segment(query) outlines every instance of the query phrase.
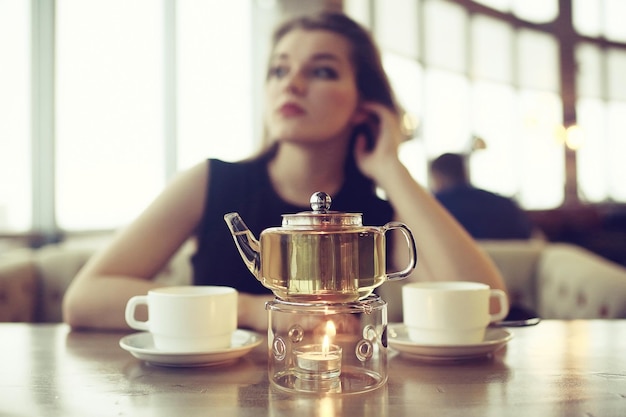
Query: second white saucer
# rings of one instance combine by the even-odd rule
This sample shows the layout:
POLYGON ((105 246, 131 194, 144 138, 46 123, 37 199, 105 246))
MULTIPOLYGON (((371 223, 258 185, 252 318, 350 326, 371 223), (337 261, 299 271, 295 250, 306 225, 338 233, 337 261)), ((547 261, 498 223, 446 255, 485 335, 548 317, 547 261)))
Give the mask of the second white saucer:
POLYGON ((447 345, 419 344, 409 339, 406 327, 401 323, 388 324, 388 336, 389 346, 404 355, 408 357, 425 361, 450 361, 484 357, 494 353, 505 345, 514 336, 508 331, 501 328, 487 328, 483 342, 477 344, 463 345, 447 345))

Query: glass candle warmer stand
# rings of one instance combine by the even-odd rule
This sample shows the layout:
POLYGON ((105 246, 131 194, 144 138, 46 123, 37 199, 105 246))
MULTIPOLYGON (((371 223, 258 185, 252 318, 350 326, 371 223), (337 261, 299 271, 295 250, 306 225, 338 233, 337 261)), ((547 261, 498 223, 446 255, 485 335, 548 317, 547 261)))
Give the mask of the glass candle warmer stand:
POLYGON ((387 380, 387 304, 378 295, 372 295, 360 301, 348 303, 298 303, 284 301, 278 298, 265 304, 269 314, 268 341, 269 354, 268 371, 271 385, 281 390, 294 393, 341 394, 367 392, 384 385, 387 380))

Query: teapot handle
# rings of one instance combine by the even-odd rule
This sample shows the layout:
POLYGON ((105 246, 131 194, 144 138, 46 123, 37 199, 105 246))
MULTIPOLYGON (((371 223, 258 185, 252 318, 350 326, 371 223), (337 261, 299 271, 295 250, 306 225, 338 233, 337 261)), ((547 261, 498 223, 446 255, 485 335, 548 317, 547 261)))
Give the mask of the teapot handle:
POLYGON ((411 230, 405 224, 398 222, 389 222, 382 227, 384 233, 390 230, 397 229, 403 233, 409 248, 409 263, 405 269, 387 274, 387 279, 391 281, 401 279, 406 277, 415 269, 417 262, 417 254, 416 245, 411 230))

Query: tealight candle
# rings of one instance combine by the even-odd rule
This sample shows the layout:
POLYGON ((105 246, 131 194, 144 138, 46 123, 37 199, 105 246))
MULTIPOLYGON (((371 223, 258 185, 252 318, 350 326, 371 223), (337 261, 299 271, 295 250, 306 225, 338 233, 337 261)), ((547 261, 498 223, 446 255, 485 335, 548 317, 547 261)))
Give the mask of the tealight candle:
POLYGON ((330 343, 328 335, 325 335, 322 344, 310 344, 294 350, 296 358, 296 371, 299 377, 306 379, 325 379, 338 378, 341 372, 342 349, 338 346, 330 343))

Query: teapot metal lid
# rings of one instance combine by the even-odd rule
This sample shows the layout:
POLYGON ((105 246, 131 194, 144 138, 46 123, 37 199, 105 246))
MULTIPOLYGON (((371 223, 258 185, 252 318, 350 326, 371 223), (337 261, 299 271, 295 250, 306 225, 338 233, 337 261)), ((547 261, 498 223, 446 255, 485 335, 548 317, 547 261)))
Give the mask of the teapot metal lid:
POLYGON ((294 214, 283 214, 282 227, 317 227, 321 228, 332 227, 355 227, 362 226, 362 213, 348 213, 336 211, 331 211, 330 208, 332 201, 331 196, 324 192, 316 192, 311 196, 310 201, 312 211, 305 212, 301 212, 294 214))

